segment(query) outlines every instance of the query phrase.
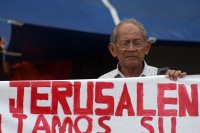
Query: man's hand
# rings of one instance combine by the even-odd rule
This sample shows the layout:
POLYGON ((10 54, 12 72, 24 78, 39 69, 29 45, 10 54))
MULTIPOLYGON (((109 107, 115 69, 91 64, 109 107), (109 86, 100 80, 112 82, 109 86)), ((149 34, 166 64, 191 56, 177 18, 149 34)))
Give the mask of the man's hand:
POLYGON ((165 75, 167 77, 165 78, 170 78, 170 80, 174 80, 175 82, 178 78, 182 78, 186 76, 188 74, 186 72, 182 72, 179 70, 168 70, 165 75))

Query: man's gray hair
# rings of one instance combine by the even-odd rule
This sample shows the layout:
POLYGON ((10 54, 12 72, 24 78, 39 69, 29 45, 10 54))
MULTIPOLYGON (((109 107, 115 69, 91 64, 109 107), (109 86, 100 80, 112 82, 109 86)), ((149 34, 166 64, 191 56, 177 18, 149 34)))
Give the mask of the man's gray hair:
POLYGON ((147 36, 146 33, 147 35, 145 28, 144 27, 140 22, 133 18, 129 18, 131 19, 125 19, 119 23, 115 26, 110 37, 110 43, 111 43, 115 44, 117 39, 117 31, 119 26, 125 23, 132 23, 139 27, 141 30, 143 34, 145 42, 147 40, 147 36))

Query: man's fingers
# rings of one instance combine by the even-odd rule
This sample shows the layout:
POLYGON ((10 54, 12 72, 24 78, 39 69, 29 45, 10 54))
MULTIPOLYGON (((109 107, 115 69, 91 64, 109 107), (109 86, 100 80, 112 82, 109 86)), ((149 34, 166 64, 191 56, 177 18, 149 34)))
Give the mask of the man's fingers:
POLYGON ((176 81, 181 74, 181 71, 180 70, 176 70, 174 73, 173 78, 172 80, 176 81))
POLYGON ((182 72, 179 76, 181 78, 187 75, 187 73, 186 72, 182 72))
POLYGON ((173 80, 174 76, 175 70, 168 70, 166 74, 166 78, 170 78, 170 80, 173 80))
POLYGON ((168 70, 165 76, 167 77, 165 78, 170 78, 170 80, 172 80, 176 81, 178 78, 179 76, 181 78, 187 75, 186 72, 183 72, 183 73, 179 70, 168 70))
POLYGON ((169 74, 171 70, 168 70, 165 75, 166 78, 169 78, 169 74))

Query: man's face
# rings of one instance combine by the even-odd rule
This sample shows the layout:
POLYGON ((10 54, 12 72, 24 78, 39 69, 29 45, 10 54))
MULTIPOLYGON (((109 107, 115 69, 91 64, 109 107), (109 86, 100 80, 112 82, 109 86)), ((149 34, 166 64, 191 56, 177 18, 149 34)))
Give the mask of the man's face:
POLYGON ((148 52, 150 48, 151 43, 147 41, 147 43, 145 41, 144 37, 140 28, 134 24, 132 23, 124 23, 118 27, 118 31, 116 43, 114 47, 114 55, 112 54, 115 58, 115 55, 118 59, 120 63, 121 67, 142 67, 142 62, 146 54, 148 54, 148 52), (137 48, 136 47, 131 45, 127 49, 123 50, 118 46, 117 45, 124 43, 130 43, 128 44, 137 43, 139 42, 144 44, 146 43, 146 45, 142 45, 141 47, 137 48))

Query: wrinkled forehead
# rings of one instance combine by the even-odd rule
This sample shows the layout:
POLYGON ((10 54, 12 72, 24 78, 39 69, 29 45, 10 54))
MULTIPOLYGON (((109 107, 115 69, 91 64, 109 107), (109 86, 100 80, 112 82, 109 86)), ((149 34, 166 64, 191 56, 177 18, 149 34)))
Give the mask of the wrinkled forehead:
POLYGON ((142 29, 137 25, 133 23, 129 22, 125 23, 124 23, 120 25, 119 26, 117 32, 118 39, 122 37, 134 37, 143 39, 144 38, 143 35, 142 29))

